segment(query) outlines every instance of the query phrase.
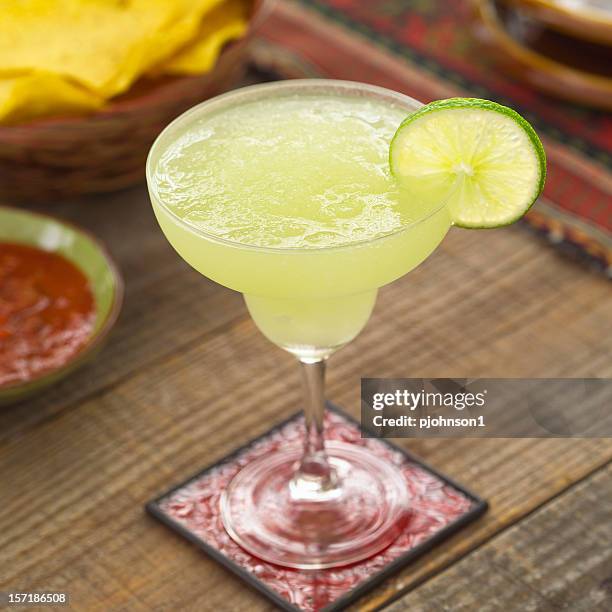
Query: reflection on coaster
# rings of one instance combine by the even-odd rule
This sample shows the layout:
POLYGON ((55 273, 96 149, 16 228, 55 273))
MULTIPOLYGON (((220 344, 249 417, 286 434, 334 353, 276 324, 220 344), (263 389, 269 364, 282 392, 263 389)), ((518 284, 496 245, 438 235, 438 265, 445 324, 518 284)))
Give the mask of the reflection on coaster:
POLYGON ((296 570, 273 565, 247 553, 230 538, 223 526, 220 513, 220 499, 223 491, 236 473, 251 460, 282 447, 291 446, 301 447, 303 434, 303 418, 300 412, 255 440, 156 499, 147 504, 147 511, 188 539, 285 610, 313 612, 339 610, 387 577, 483 513, 487 506, 485 502, 386 440, 361 438, 360 424, 331 405, 326 416, 326 439, 366 446, 381 458, 401 467, 411 499, 411 516, 404 530, 390 546, 366 560, 343 567, 319 570, 296 570))

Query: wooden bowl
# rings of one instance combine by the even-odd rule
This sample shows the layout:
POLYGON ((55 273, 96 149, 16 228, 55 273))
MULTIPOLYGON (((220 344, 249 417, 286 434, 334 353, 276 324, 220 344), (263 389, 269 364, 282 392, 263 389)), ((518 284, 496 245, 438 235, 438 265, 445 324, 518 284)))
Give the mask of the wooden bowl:
POLYGON ((0 198, 9 201, 27 201, 74 197, 84 194, 114 191, 142 181, 147 153, 156 136, 170 121, 195 104, 231 88, 242 76, 246 65, 246 46, 264 12, 267 3, 263 0, 254 0, 249 28, 245 36, 228 44, 222 51, 213 70, 201 76, 169 77, 153 80, 142 80, 135 84, 129 92, 115 99, 102 110, 86 116, 49 118, 13 126, 0 126, 0 198))
POLYGON ((555 0, 510 0, 514 5, 550 27, 569 34, 578 39, 612 45, 612 2, 608 0, 576 0, 570 4, 559 3, 555 0))
POLYGON ((612 111, 612 47, 576 39, 552 29, 524 14, 509 3, 502 0, 473 0, 475 15, 475 34, 507 72, 538 90, 559 98, 612 111))

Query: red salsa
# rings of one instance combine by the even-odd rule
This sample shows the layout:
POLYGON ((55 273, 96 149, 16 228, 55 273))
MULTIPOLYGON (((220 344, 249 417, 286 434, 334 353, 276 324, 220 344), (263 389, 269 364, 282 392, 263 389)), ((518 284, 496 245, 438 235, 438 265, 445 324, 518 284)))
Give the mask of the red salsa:
POLYGON ((87 278, 77 267, 62 256, 20 244, 0 243, 0 387, 28 381, 65 364, 81 349, 91 336, 95 320, 95 302, 87 278))

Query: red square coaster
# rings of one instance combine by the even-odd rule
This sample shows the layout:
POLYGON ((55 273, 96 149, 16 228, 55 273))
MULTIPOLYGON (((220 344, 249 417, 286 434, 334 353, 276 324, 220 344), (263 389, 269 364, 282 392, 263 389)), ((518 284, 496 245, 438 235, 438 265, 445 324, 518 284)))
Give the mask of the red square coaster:
POLYGON ((488 506, 485 502, 387 440, 362 438, 359 423, 331 405, 326 416, 326 438, 366 446, 378 455, 402 468, 412 500, 412 514, 403 532, 389 547, 368 559, 345 567, 308 571, 283 568, 263 561, 247 553, 230 538, 223 527, 220 514, 220 500, 222 492, 239 469, 254 458, 286 445, 301 445, 303 433, 303 417, 299 413, 215 464, 147 504, 147 510, 157 518, 201 548, 207 553, 286 610, 311 612, 339 610, 377 584, 394 571, 408 563, 483 513, 488 506))

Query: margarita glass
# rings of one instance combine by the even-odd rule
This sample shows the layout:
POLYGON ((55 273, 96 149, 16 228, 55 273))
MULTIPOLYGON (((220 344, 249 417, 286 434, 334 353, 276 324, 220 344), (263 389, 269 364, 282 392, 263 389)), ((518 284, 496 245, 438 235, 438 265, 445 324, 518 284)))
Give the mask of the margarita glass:
POLYGON ((332 567, 363 560, 390 544, 408 519, 411 505, 400 469, 378 458, 365 446, 323 441, 325 359, 356 336, 371 315, 378 288, 404 275, 430 255, 452 225, 450 215, 443 203, 424 204, 400 188, 389 172, 388 146, 401 120, 422 105, 407 96, 367 84, 325 80, 300 80, 246 87, 206 101, 178 118, 163 131, 153 146, 147 164, 147 179, 154 212, 166 237, 181 257, 202 274, 231 289, 242 292, 255 323, 271 341, 296 356, 301 366, 305 392, 305 431, 303 448, 284 448, 248 464, 234 478, 222 499, 222 517, 229 535, 248 552, 275 564, 304 569, 332 567))

